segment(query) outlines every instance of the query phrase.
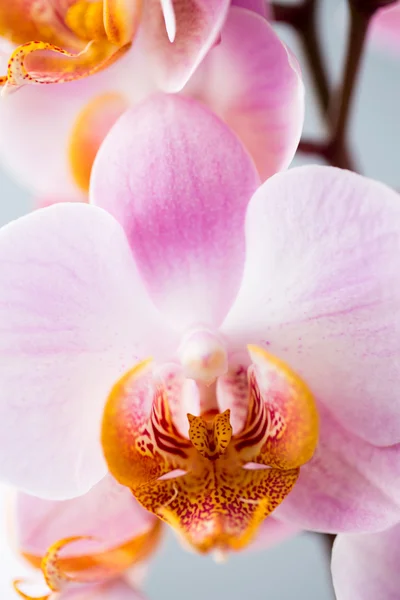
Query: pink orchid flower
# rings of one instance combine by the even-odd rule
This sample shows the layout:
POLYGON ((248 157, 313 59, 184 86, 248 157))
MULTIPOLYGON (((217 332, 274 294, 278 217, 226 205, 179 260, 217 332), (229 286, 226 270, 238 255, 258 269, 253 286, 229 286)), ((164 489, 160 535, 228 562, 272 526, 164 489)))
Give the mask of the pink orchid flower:
POLYGON ((400 2, 398 1, 386 8, 380 9, 374 17, 370 32, 372 39, 376 41, 381 47, 398 54, 400 51, 400 2))
POLYGON ((1 554, 3 567, 6 559, 7 576, 2 576, 0 584, 1 597, 6 600, 17 597, 12 591, 12 579, 17 593, 26 600, 40 597, 31 591, 32 587, 48 588, 39 600, 55 599, 70 600, 81 598, 82 591, 93 594, 100 600, 143 600, 143 596, 137 591, 143 577, 148 559, 157 547, 160 537, 160 522, 137 503, 128 489, 118 484, 108 475, 87 494, 76 499, 57 502, 43 500, 20 493, 16 496, 7 490, 2 490, 1 498, 2 518, 1 554), (7 543, 11 524, 14 554, 7 543), (79 536, 72 536, 70 532, 79 532, 79 536), (40 568, 44 575, 44 581, 40 574, 40 568))
POLYGON ((109 66, 123 55, 133 43, 142 45, 149 68, 155 69, 160 84, 165 90, 174 91, 182 88, 208 51, 217 40, 231 0, 14 0, 0 0, 0 35, 11 43, 10 56, 7 67, 7 74, 2 77, 0 83, 15 88, 31 83, 42 84, 67 82, 86 77, 109 66))
POLYGON ((178 96, 157 96, 126 113, 113 128, 97 155, 91 182, 91 204, 60 204, 34 212, 0 230, 0 473, 4 480, 31 493, 50 498, 66 498, 85 493, 109 472, 132 492, 143 506, 176 529, 186 542, 201 552, 239 550, 253 539, 259 526, 271 512, 284 524, 324 532, 376 532, 399 523, 400 437, 399 401, 397 397, 400 311, 398 254, 400 223, 399 195, 385 186, 352 173, 328 167, 303 167, 273 176, 262 185, 252 160, 232 130, 198 102, 178 96))
MULTIPOLYGON (((149 71, 135 47, 113 67, 86 80, 58 86, 28 86, 0 103, 0 155, 5 165, 46 202, 69 199, 86 200, 92 165, 99 147, 110 128, 126 109, 137 104, 155 91, 154 86, 148 79, 149 71)), ((300 139, 304 113, 304 87, 297 62, 263 17, 242 7, 231 7, 221 37, 221 42, 212 49, 184 90, 184 94, 195 98, 204 103, 228 124, 243 142, 252 156, 263 180, 290 164, 300 139)))
POLYGON ((350 534, 340 536, 334 543, 332 558, 332 572, 334 585, 339 600, 353 600, 357 598, 364 600, 375 600, 379 598, 386 600, 398 600, 400 587, 400 574, 399 570, 400 558, 400 525, 380 533, 366 534, 350 534))

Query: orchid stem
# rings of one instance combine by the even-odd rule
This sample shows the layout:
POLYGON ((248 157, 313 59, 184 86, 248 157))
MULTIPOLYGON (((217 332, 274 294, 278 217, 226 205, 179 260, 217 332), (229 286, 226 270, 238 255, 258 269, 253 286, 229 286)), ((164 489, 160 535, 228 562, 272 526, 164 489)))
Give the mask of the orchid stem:
POLYGON ((324 114, 328 111, 330 98, 328 77, 320 41, 317 31, 317 12, 318 0, 304 0, 300 5, 284 5, 278 2, 272 3, 274 17, 277 22, 283 22, 293 27, 299 36, 313 79, 319 103, 324 114))
POLYGON ((364 51, 368 28, 373 12, 360 10, 350 0, 350 16, 351 20, 349 37, 343 76, 342 84, 338 93, 333 96, 333 101, 330 107, 331 135, 331 140, 327 148, 327 155, 330 163, 336 166, 355 170, 348 152, 346 152, 348 127, 360 68, 364 51))

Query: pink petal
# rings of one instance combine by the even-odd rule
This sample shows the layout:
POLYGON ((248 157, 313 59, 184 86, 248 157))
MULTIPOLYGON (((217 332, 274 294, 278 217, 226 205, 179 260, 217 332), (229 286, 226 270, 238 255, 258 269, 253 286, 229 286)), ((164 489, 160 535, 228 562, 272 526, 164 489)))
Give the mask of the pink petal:
POLYGON ((58 540, 72 536, 93 536, 97 542, 80 542, 69 547, 68 556, 81 555, 90 552, 117 547, 148 531, 154 524, 156 518, 138 504, 129 489, 118 484, 111 476, 107 475, 86 494, 78 498, 62 501, 54 501, 44 500, 21 493, 18 495, 16 509, 17 533, 17 543, 20 551, 42 557, 50 546, 58 540))
POLYGON ((106 91, 111 83, 105 72, 83 80, 61 85, 41 86, 27 85, 16 93, 1 99, 0 108, 0 157, 2 162, 15 176, 19 183, 25 185, 37 194, 58 197, 61 189, 64 196, 79 197, 84 196, 73 181, 67 154, 69 138, 73 125, 79 113, 87 103, 99 94, 106 91))
POLYGON ((289 364, 301 376, 318 398, 328 406, 339 423, 372 444, 388 445, 400 442, 400 403, 398 391, 400 384, 400 265, 398 258, 400 243, 400 196, 382 184, 349 172, 327 167, 302 167, 273 177, 260 188, 250 203, 246 225, 247 247, 245 270, 241 289, 222 329, 240 349, 249 343, 262 345, 289 364))
POLYGON ((231 6, 239 6, 259 14, 264 17, 271 18, 271 9, 269 4, 269 0, 231 0, 231 6))
POLYGON ((250 153, 263 180, 288 166, 293 158, 299 142, 304 118, 304 89, 300 69, 296 60, 264 18, 241 8, 232 8, 222 32, 221 43, 212 49, 194 77, 188 84, 187 92, 202 100, 208 105, 235 131, 250 153))
POLYGON ((154 307, 149 301, 136 269, 123 231, 113 218, 102 210, 85 204, 59 204, 39 210, 0 229, 0 474, 3 479, 26 492, 45 497, 63 499, 84 493, 104 476, 106 469, 99 440, 100 424, 104 403, 113 384, 127 370, 152 351, 168 357, 171 343, 176 344, 154 307))
POLYGON ((397 2, 386 8, 379 10, 373 19, 369 34, 373 40, 382 47, 397 54, 397 57, 400 51, 400 2, 397 2))
POLYGON ((339 535, 334 544, 332 558, 332 574, 337 600, 375 600, 379 599, 386 600, 398 600, 400 587, 400 524, 393 528, 381 533, 365 535, 339 535))
POLYGON ((192 326, 216 326, 222 321, 234 298, 241 280, 244 257, 244 238, 241 234, 247 204, 259 181, 253 165, 241 144, 228 128, 206 109, 196 102, 179 96, 158 95, 125 113, 114 127, 104 142, 94 164, 91 183, 91 200, 115 216, 125 229, 139 269, 154 302, 178 329, 183 331, 192 326))
POLYGON ((58 596, 57 594, 57 600, 93 600, 119 600, 145 600, 145 597, 135 589, 134 589, 127 583, 121 579, 118 579, 102 585, 98 585, 83 589, 67 590, 58 596))
POLYGON ((161 89, 170 92, 176 92, 182 89, 210 49, 217 40, 226 17, 230 2, 229 0, 173 0, 173 4, 176 32, 174 38, 169 39, 165 20, 171 21, 170 11, 163 12, 160 0, 146 0, 142 25, 146 50, 146 56, 150 59, 152 71, 161 89))
POLYGON ((300 528, 333 533, 345 531, 355 532, 378 531, 394 525, 400 518, 399 482, 400 478, 400 444, 390 447, 377 447, 360 439, 343 428, 323 405, 319 405, 320 439, 315 455, 309 463, 301 467, 299 478, 293 490, 274 514, 280 519, 300 528))

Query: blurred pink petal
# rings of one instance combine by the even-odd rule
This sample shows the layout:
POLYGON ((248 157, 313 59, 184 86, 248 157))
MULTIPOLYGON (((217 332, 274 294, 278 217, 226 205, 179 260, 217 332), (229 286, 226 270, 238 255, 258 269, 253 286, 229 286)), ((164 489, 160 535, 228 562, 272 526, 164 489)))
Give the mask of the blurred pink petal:
POLYGON ((169 38, 165 22, 171 22, 171 14, 166 14, 167 6, 172 3, 160 3, 160 0, 146 0, 142 26, 146 56, 150 62, 153 73, 161 89, 170 92, 176 92, 182 89, 210 49, 218 38, 229 8, 230 0, 173 0, 173 5, 176 33, 172 42, 169 38))
POLYGON ((66 591, 57 596, 57 600, 88 600, 93 598, 93 600, 146 600, 146 597, 127 583, 120 579, 101 585, 98 585, 89 589, 81 590, 81 589, 66 591))
MULTIPOLYGON (((2 560, 2 575, 0 579, 0 593, 2 600, 14 600, 18 597, 15 592, 12 585, 13 580, 18 579, 26 580, 27 584, 23 587, 28 592, 36 590, 44 593, 46 589, 42 576, 39 571, 23 559, 15 547, 20 545, 12 542, 15 537, 12 527, 15 520, 15 494, 4 486, 0 486, 0 552, 2 560)), ((69 590, 59 595, 59 600, 82 600, 88 598, 88 590, 91 594, 96 591, 95 600, 145 600, 142 595, 121 579, 116 579, 105 584, 82 589, 69 590)), ((135 573, 139 574, 140 566, 134 568, 133 577, 135 577, 135 573)), ((46 504, 46 502, 35 499, 36 502, 46 504)), ((40 511, 36 511, 36 516, 40 518, 40 511)), ((135 523, 134 518, 130 522, 135 523)), ((107 507, 109 511, 111 507, 107 507)))
POLYGON ((60 85, 44 86, 25 86, 16 93, 1 99, 0 110, 0 159, 20 183, 34 190, 37 195, 58 198, 61 193, 64 197, 84 199, 85 195, 73 179, 68 152, 71 136, 79 114, 87 104, 99 96, 114 91, 117 86, 112 74, 108 70, 85 80, 60 85))
POLYGON ((21 552, 42 557, 51 545, 58 540, 72 536, 91 536, 95 538, 95 542, 82 541, 68 547, 68 556, 75 556, 101 549, 110 549, 121 545, 149 531, 157 519, 140 506, 129 489, 118 484, 111 476, 107 475, 86 494, 78 498, 62 501, 50 501, 20 493, 17 498, 16 511, 17 533, 17 544, 21 552))
POLYGON ((111 216, 98 208, 79 203, 58 205, 37 211, 2 228, 0 234, 0 375, 2 398, 0 405, 0 469, 3 479, 25 491, 46 497, 63 499, 84 493, 104 476, 106 469, 99 440, 100 422, 107 394, 114 382, 143 355, 148 355, 151 349, 162 354, 175 340, 148 299, 123 232, 111 216))
POLYGON ((400 52, 400 2, 395 2, 394 4, 386 8, 379 10, 373 19, 369 34, 372 40, 374 41, 382 47, 397 54, 397 56, 400 52))
POLYGON ((188 84, 187 92, 207 104, 229 125, 242 141, 254 160, 262 180, 287 167, 293 158, 299 142, 304 118, 304 89, 300 69, 296 60, 264 18, 240 8, 232 8, 229 13, 226 24, 222 32, 222 42, 212 49, 194 77, 188 84))
POLYGON ((324 406, 319 405, 320 434, 318 447, 312 460, 301 468, 299 478, 293 490, 275 513, 277 517, 300 528, 333 533, 339 532, 376 531, 392 526, 400 519, 399 481, 400 477, 400 444, 389 447, 377 447, 359 438, 345 430, 335 419, 324 406))
POLYGON ((222 332, 232 337, 239 350, 246 343, 260 344, 287 362, 307 383, 316 396, 328 407, 339 424, 372 444, 387 445, 398 443, 400 439, 400 416, 398 390, 400 383, 398 359, 400 348, 400 282, 397 256, 400 244, 400 196, 382 184, 349 172, 331 168, 310 166, 274 176, 257 191, 249 206, 246 224, 246 262, 242 284, 237 298, 222 328, 222 332))
POLYGON ((249 10, 259 14, 264 17, 271 17, 271 9, 269 4, 269 0, 231 0, 231 6, 238 6, 249 10))
POLYGON ((168 319, 182 332, 192 326, 216 326, 222 321, 234 298, 240 284, 244 260, 244 238, 241 234, 247 203, 260 182, 253 165, 239 141, 219 119, 197 102, 178 96, 164 96, 160 95, 129 111, 121 118, 103 144, 97 156, 93 169, 91 187, 91 201, 110 212, 124 227, 139 269, 154 302, 168 319))
POLYGON ((400 524, 393 528, 383 532, 374 534, 340 535, 336 538, 333 548, 332 559, 332 574, 337 600, 375 600, 379 599, 386 600, 398 600, 400 587, 400 524))

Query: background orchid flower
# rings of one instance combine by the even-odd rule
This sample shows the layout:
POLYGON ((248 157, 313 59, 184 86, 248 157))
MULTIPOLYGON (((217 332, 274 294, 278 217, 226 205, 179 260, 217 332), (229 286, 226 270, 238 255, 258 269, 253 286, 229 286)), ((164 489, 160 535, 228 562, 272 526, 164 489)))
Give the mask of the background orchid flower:
MULTIPOLYGON (((136 105, 154 91, 154 86, 148 77, 148 70, 135 46, 113 67, 86 80, 58 86, 28 86, 0 103, 0 154, 4 164, 39 196, 61 200, 76 198, 86 199, 92 164, 100 144, 113 124, 128 107, 136 105)), ((263 179, 289 166, 298 144, 302 128, 304 111, 304 89, 297 62, 263 17, 240 7, 231 7, 221 37, 221 42, 212 49, 183 92, 205 103, 232 128, 249 150, 263 179)))
POLYGON ((370 33, 372 39, 376 41, 380 46, 398 54, 400 51, 400 2, 395 2, 394 4, 382 9, 380 9, 374 17, 370 33))
POLYGON ((11 3, 6 0, 0 1, 0 34, 16 46, 10 54, 6 74, 0 82, 14 88, 31 83, 56 83, 72 81, 92 74, 108 66, 126 52, 138 32, 143 38, 143 45, 150 62, 154 67, 161 85, 170 91, 182 88, 185 83, 207 52, 217 39, 229 6, 229 0, 202 0, 173 2, 166 0, 38 0, 15 0, 11 3))
POLYGON ((12 565, 1 578, 2 598, 9 599, 18 597, 12 589, 14 579, 15 588, 24 599, 39 597, 32 590, 33 586, 43 588, 46 580, 49 590, 39 598, 57 598, 64 600, 83 597, 79 594, 96 593, 96 598, 118 600, 139 600, 143 598, 135 589, 141 582, 146 562, 157 546, 160 536, 160 522, 140 507, 129 491, 115 482, 111 477, 106 477, 87 494, 76 499, 58 502, 43 500, 23 494, 14 495, 9 490, 2 493, 2 561, 9 555, 12 565), (6 541, 11 537, 4 530, 11 530, 16 557, 14 561, 6 541), (44 578, 40 575, 40 568, 43 572, 44 578))
POLYGON ((264 518, 272 511, 281 522, 307 529, 330 532, 376 532, 399 523, 400 420, 397 400, 399 336, 398 259, 400 212, 399 195, 383 185, 351 173, 327 167, 304 167, 273 176, 261 186, 253 164, 237 137, 204 106, 178 96, 160 96, 124 114, 105 141, 96 159, 91 186, 92 204, 62 204, 39 210, 3 228, 0 233, 0 429, 2 478, 32 493, 59 498, 82 494, 107 474, 103 454, 113 476, 132 490, 143 506, 173 526, 191 546, 201 551, 239 549, 251 540, 264 518))

